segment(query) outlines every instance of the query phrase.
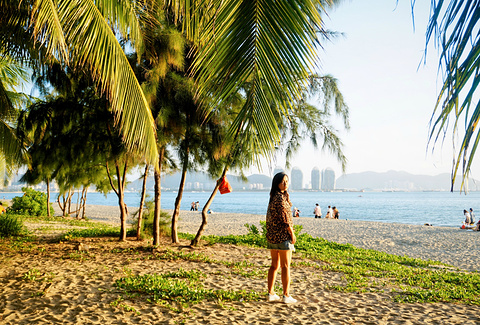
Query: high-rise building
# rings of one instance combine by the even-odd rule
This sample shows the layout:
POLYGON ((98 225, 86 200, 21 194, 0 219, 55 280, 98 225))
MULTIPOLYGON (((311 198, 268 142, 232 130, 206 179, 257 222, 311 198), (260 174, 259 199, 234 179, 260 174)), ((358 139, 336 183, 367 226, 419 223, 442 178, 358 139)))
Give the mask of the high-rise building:
POLYGON ((302 190, 303 188, 303 174, 299 167, 294 167, 291 172, 290 182, 292 191, 293 190, 302 190))
POLYGON ((330 168, 327 168, 322 171, 321 185, 321 189, 324 191, 330 191, 335 189, 335 174, 334 170, 330 168))
POLYGON ((311 182, 312 190, 319 190, 320 188, 320 171, 318 167, 314 167, 311 172, 311 182))

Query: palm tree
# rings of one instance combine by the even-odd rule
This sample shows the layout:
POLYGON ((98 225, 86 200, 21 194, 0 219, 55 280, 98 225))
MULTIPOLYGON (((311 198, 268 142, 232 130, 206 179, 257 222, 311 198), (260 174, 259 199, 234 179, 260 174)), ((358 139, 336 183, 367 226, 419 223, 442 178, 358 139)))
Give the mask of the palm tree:
POLYGON ((321 76, 314 74, 309 77, 306 87, 301 87, 302 98, 295 104, 295 109, 290 112, 288 119, 278 116, 278 123, 282 130, 282 136, 287 164, 289 167, 289 160, 300 147, 302 141, 308 138, 316 149, 321 142, 323 150, 334 154, 342 166, 342 170, 345 171, 347 160, 343 152, 343 144, 330 122, 332 114, 334 114, 343 121, 343 127, 348 131, 350 127, 349 120, 349 108, 345 102, 342 94, 338 88, 338 80, 330 75, 321 76), (309 104, 316 101, 317 105, 309 104))
MULTIPOLYGON (((116 119, 128 148, 134 148, 144 152, 149 161, 155 162, 158 158, 155 137, 154 121, 147 102, 114 31, 123 35, 137 51, 142 52, 143 42, 140 25, 149 23, 149 13, 144 11, 143 1, 107 1, 79 0, 46 1, 24 0, 0 0, 0 51, 24 63, 31 63, 32 67, 37 68, 42 65, 57 62, 74 67, 81 67, 87 69, 98 83, 100 92, 105 94, 112 106, 116 119)), ((2 78, 0 84, 4 86, 6 80, 2 78)))
POLYGON ((246 102, 230 129, 230 137, 234 137, 238 129, 250 129, 257 150, 265 155, 271 154, 272 150, 281 141, 281 133, 275 120, 275 113, 286 115, 288 111, 301 96, 298 86, 299 82, 306 81, 315 65, 320 41, 325 34, 321 13, 338 2, 334 0, 297 0, 280 2, 268 0, 214 0, 207 3, 203 1, 171 1, 176 15, 182 20, 187 38, 193 41, 195 46, 194 57, 191 70, 198 85, 198 98, 201 102, 212 99, 214 104, 210 109, 237 92, 248 81, 252 84, 246 97, 246 102))
MULTIPOLYGON (((177 1, 165 1, 169 13, 183 22, 185 34, 195 45, 195 56, 192 72, 199 86, 198 99, 202 100, 211 96, 218 101, 228 98, 244 81, 251 80, 253 85, 247 104, 232 127, 232 136, 239 125, 253 129, 259 149, 266 153, 280 141, 281 134, 274 120, 274 111, 286 112, 299 95, 296 81, 304 80, 314 67, 321 36, 324 32, 321 13, 339 0, 298 0, 282 2, 268 0, 244 1, 233 0, 195 1, 177 1), (273 98, 276 104, 271 106, 267 98, 273 98)), ((24 59, 32 59, 36 62, 47 63, 58 60, 73 66, 83 66, 89 70, 99 83, 101 91, 105 92, 112 106, 128 147, 138 147, 143 150, 150 162, 158 161, 153 118, 148 107, 148 103, 126 59, 123 51, 113 31, 125 35, 139 54, 143 52, 142 26, 153 26, 149 9, 155 2, 147 0, 114 1, 66 0, 59 2, 24 0, 0 0, 0 49, 24 59), (116 28, 110 28, 108 21, 116 28)))
MULTIPOLYGON (((462 181, 461 188, 467 191, 466 183, 480 139, 478 124, 480 120, 480 102, 478 101, 480 76, 478 72, 480 68, 480 40, 478 36, 478 30, 480 26, 480 7, 476 1, 431 1, 431 13, 426 35, 427 44, 433 41, 440 49, 439 67, 443 72, 443 84, 438 96, 434 111, 431 120, 430 140, 435 142, 445 135, 450 125, 450 118, 453 114, 454 121, 453 126, 453 134, 459 132, 461 120, 465 119, 465 129, 462 142, 453 160, 451 187, 452 191, 460 166, 462 173, 462 181)), ((413 5, 416 0, 412 0, 413 5)))

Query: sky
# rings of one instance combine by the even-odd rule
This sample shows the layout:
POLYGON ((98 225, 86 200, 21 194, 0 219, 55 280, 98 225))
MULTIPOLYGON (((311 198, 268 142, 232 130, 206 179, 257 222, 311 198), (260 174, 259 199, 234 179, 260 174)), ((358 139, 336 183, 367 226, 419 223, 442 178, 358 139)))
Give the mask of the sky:
MULTIPOLYGON (((390 170, 403 171, 414 174, 435 175, 452 172, 452 132, 447 133, 445 141, 437 141, 432 154, 433 143, 429 143, 429 126, 441 81, 438 71, 438 51, 431 44, 425 57, 425 33, 429 15, 430 0, 417 0, 413 19, 410 0, 391 0, 345 0, 325 18, 326 29, 344 33, 344 36, 325 44, 319 55, 320 59, 320 74, 330 74, 338 79, 339 87, 349 108, 351 129, 345 133, 340 122, 335 124, 344 143, 344 152, 348 160, 346 174, 366 171, 385 172, 390 170)), ((310 172, 314 166, 323 169, 329 167, 333 169, 338 177, 342 174, 341 166, 332 155, 314 148, 306 141, 291 163, 291 167, 300 167, 304 173, 304 184, 310 181, 310 172)), ((272 164, 264 163, 260 172, 272 176, 274 166, 284 167, 284 155, 280 152, 275 156, 276 162, 272 164)), ((473 165, 472 176, 480 180, 480 170, 473 165)))

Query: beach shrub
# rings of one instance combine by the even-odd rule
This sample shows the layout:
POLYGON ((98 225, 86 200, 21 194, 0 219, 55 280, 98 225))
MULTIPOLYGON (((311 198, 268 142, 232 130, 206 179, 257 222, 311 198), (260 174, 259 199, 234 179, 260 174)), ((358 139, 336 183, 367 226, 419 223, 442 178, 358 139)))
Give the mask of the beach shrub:
MULTIPOLYGON (((145 204, 145 208, 143 212, 141 230, 142 235, 144 238, 153 236, 153 222, 154 216, 155 204, 153 200, 146 200, 145 204)), ((171 227, 170 229, 171 222, 170 218, 171 216, 167 213, 162 211, 160 216, 159 229, 161 236, 170 236, 171 232, 171 227)), ((133 226, 135 234, 138 226, 138 217, 137 212, 134 216, 133 226)))
MULTIPOLYGON (((21 190, 25 193, 20 197, 14 197, 12 200, 12 205, 7 209, 7 213, 11 213, 15 214, 31 216, 47 216, 47 197, 46 193, 38 191, 25 187, 21 190)), ((51 203, 49 203, 52 211, 53 211, 53 207, 51 203)))
POLYGON ((11 214, 0 214, 0 237, 6 237, 17 236, 22 234, 26 232, 22 217, 17 215, 11 214))

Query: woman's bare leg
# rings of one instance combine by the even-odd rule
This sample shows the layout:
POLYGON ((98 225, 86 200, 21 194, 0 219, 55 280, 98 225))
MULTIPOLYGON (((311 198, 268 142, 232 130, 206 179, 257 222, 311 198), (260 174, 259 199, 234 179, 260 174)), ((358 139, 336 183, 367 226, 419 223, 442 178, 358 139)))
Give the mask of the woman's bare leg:
POLYGON ((292 254, 292 250, 279 250, 278 252, 280 259, 281 274, 283 289, 283 295, 285 296, 289 296, 290 278, 290 266, 292 254))
MULTIPOLYGON (((268 274, 268 290, 269 294, 274 294, 274 284, 276 279, 276 275, 279 268, 279 256, 281 251, 271 249, 273 250, 270 250, 272 259, 271 266, 269 269, 268 274)), ((283 278, 283 270, 282 272, 282 280, 283 278)))

